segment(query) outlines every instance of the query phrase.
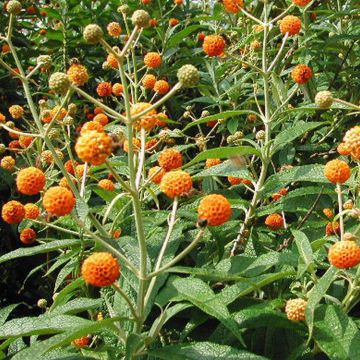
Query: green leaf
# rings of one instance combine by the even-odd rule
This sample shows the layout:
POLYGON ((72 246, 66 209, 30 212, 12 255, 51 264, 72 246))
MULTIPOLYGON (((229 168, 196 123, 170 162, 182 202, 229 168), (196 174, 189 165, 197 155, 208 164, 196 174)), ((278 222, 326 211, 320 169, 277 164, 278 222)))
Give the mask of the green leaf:
POLYGON ((192 25, 185 28, 185 29, 171 36, 170 40, 166 43, 166 48, 170 48, 174 47, 179 44, 182 40, 186 39, 191 33, 201 28, 206 28, 206 26, 202 25, 192 25))
POLYGON ((1 309, 0 310, 0 325, 3 325, 10 314, 19 304, 12 304, 10 305, 5 307, 1 309))
POLYGON ((199 342, 191 344, 174 345, 166 346, 160 349, 151 350, 149 354, 160 359, 169 360, 169 359, 174 360, 266 360, 266 358, 252 353, 225 345, 221 345, 209 342, 199 342))
POLYGON ((308 300, 306 310, 306 321, 308 325, 309 329, 309 339, 311 339, 314 326, 314 318, 315 308, 319 303, 326 293, 331 285, 337 274, 337 269, 331 266, 322 277, 321 277, 317 283, 309 293, 308 296, 308 300))
POLYGON ((49 313, 54 314, 74 314, 92 309, 98 308, 102 305, 102 300, 100 299, 78 298, 73 300, 72 300, 65 304, 57 307, 52 311, 49 313))
POLYGON ((249 171, 245 168, 240 168, 230 161, 226 161, 218 165, 209 168, 204 170, 197 174, 193 176, 194 180, 196 178, 200 178, 212 176, 232 176, 242 178, 251 179, 251 177, 249 171))
POLYGON ((84 285, 84 281, 83 278, 79 278, 72 282, 59 292, 56 297, 53 303, 50 308, 50 311, 54 310, 55 308, 64 302, 65 298, 75 290, 84 285))
POLYGON ((299 253, 306 266, 306 270, 310 270, 308 271, 313 272, 314 268, 314 260, 312 248, 309 240, 306 235, 302 232, 298 230, 292 230, 292 233, 294 237, 299 253))
POLYGON ((0 257, 0 263, 2 263, 14 259, 22 257, 26 257, 31 256, 37 254, 46 253, 67 247, 71 247, 80 246, 80 241, 77 239, 66 239, 62 240, 56 240, 43 244, 28 248, 20 248, 4 255, 0 257))
POLYGON ((182 167, 186 168, 199 162, 205 160, 209 158, 217 158, 222 159, 227 158, 244 155, 252 155, 261 156, 260 152, 256 149, 252 147, 248 146, 240 146, 236 147, 221 147, 208 150, 200 153, 193 159, 182 167))
POLYGON ((215 120, 224 119, 241 115, 250 114, 254 114, 258 116, 259 114, 254 111, 250 110, 235 110, 231 111, 227 111, 213 115, 208 116, 192 122, 188 124, 188 125, 184 127, 183 132, 192 127, 206 122, 215 120))
POLYGON ((224 303, 218 299, 211 289, 206 283, 199 279, 193 278, 180 278, 175 276, 171 276, 166 283, 163 291, 158 295, 157 302, 165 304, 169 301, 188 301, 204 312, 220 321, 227 329, 231 331, 238 340, 243 343, 242 337, 239 331, 236 323, 231 317, 229 311, 224 303))
POLYGON ((291 127, 288 128, 284 130, 274 139, 272 153, 274 154, 284 146, 307 132, 312 130, 322 125, 324 125, 324 122, 312 122, 308 123, 297 123, 291 127))
POLYGON ((315 319, 314 338, 317 344, 324 353, 332 360, 338 360, 343 359, 352 360, 356 360, 360 359, 360 333, 358 328, 354 322, 343 310, 336 306, 332 305, 323 305, 318 308, 315 319))
POLYGON ((81 221, 85 221, 86 218, 89 212, 89 208, 87 203, 81 198, 76 200, 76 211, 78 216, 81 221))
POLYGON ((77 326, 86 326, 91 322, 88 320, 73 316, 67 315, 62 315, 50 316, 46 314, 38 317, 27 317, 11 320, 7 322, 0 327, 0 339, 5 339, 9 337, 22 336, 45 334, 52 334, 62 332, 77 326))

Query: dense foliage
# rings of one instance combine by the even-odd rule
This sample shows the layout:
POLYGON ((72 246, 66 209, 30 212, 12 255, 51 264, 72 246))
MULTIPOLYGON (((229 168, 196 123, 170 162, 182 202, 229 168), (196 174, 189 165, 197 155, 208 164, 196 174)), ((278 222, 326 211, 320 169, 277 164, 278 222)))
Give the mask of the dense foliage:
POLYGON ((360 226, 359 171, 360 149, 359 105, 360 31, 359 2, 355 0, 247 0, 199 1, 181 0, 103 1, 13 1, 1 2, 0 29, 0 181, 1 198, 0 285, 0 359, 243 359, 309 359, 358 360, 360 356, 359 308, 360 296, 360 226))

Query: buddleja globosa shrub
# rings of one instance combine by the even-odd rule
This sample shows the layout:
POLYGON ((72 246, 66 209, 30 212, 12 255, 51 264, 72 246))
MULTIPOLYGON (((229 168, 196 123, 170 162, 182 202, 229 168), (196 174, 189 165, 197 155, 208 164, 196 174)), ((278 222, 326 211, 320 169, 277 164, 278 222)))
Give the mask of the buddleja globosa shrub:
MULTIPOLYGON (((359 307, 360 297, 360 235, 359 169, 360 152, 359 99, 359 1, 264 0, 182 1, 77 1, 23 2, 12 0, 4 3, 0 19, 2 102, 0 106, 2 189, 10 194, 0 208, 5 232, 11 229, 19 236, 0 259, 12 271, 8 264, 33 264, 33 269, 23 281, 23 288, 37 295, 39 287, 48 291, 26 305, 34 311, 25 317, 16 314, 24 300, 19 289, 19 300, 0 309, 0 358, 23 359, 321 359, 360 359, 359 307)), ((5 278, 0 280, 4 289, 16 286, 5 278)))

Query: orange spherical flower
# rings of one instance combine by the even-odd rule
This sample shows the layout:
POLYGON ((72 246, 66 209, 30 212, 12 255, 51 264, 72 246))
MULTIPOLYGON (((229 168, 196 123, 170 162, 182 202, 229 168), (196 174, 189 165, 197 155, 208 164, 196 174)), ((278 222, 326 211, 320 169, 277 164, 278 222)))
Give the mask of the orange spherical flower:
POLYGON ((328 237, 329 236, 337 234, 339 235, 340 233, 340 224, 337 222, 328 222, 325 229, 325 233, 328 237))
POLYGON ((242 183, 242 178, 235 177, 231 176, 227 176, 229 177, 227 178, 229 183, 234 186, 234 185, 238 185, 242 183))
MULTIPOLYGON (((50 116, 51 120, 50 121, 57 115, 56 119, 59 120, 63 120, 67 114, 67 110, 65 108, 61 108, 60 105, 56 105, 50 112, 50 116)), ((44 119, 43 121, 45 122, 44 119)))
POLYGON ((76 347, 79 348, 83 348, 89 345, 90 343, 91 338, 88 336, 84 336, 82 337, 81 337, 72 341, 71 344, 76 347))
POLYGON ((119 64, 117 59, 114 55, 110 53, 107 57, 107 60, 106 60, 109 65, 113 68, 117 69, 119 64))
POLYGON ((1 214, 2 218, 5 222, 9 224, 13 224, 20 223, 23 219, 25 215, 25 211, 24 207, 20 202, 13 200, 4 204, 2 208, 2 212, 1 214))
POLYGON ((160 184, 160 190, 168 196, 168 197, 173 198, 180 196, 183 196, 189 193, 192 188, 192 180, 190 174, 180 170, 178 171, 171 171, 165 174, 162 178, 160 184))
MULTIPOLYGON (((150 110, 140 117, 140 119, 135 122, 135 128, 140 129, 140 128, 144 128, 145 130, 150 131, 157 125, 157 116, 155 116, 157 113, 155 109, 150 110)), ((134 117, 140 113, 146 110, 151 107, 150 103, 141 102, 135 104, 131 107, 130 112, 131 116, 134 117)))
POLYGON ((21 148, 20 142, 17 140, 11 140, 13 141, 9 142, 8 146, 9 150, 11 150, 17 153, 21 148))
POLYGON ((5 123, 6 121, 6 119, 5 115, 3 115, 0 111, 0 123, 5 123))
POLYGON ((171 18, 169 21, 169 25, 173 27, 179 24, 179 20, 175 18, 171 18))
POLYGON ((4 169, 9 171, 13 169, 15 165, 16 162, 14 158, 10 156, 6 156, 0 160, 0 166, 4 169))
POLYGON ((19 119, 23 117, 24 113, 24 109, 19 105, 13 105, 8 108, 9 112, 13 119, 19 119))
POLYGON ((29 136, 25 135, 20 135, 19 138, 19 144, 22 148, 26 148, 30 146, 33 140, 33 138, 29 136))
POLYGON ((199 220, 206 220, 208 226, 217 226, 222 224, 226 222, 230 219, 232 212, 231 206, 228 200, 224 196, 217 194, 212 194, 204 197, 200 202, 198 208, 198 214, 199 220))
POLYGON ((122 84, 118 83, 115 83, 112 87, 112 93, 116 96, 121 96, 123 92, 124 89, 122 84))
MULTIPOLYGON (((66 188, 70 190, 71 190, 71 187, 66 177, 62 177, 59 182, 59 186, 66 188)), ((77 180, 73 178, 72 178, 71 179, 72 182, 75 186, 77 182, 77 180)))
POLYGON ((280 198, 288 193, 288 189, 284 188, 280 189, 277 193, 271 195, 272 199, 277 200, 281 199, 280 198))
POLYGON ((103 113, 100 113, 96 115, 93 119, 93 121, 100 123, 102 126, 106 126, 108 124, 109 120, 109 119, 107 115, 103 113))
POLYGON ((28 203, 24 205, 25 215, 23 216, 27 219, 36 219, 40 215, 40 211, 39 207, 35 204, 32 203, 28 203))
POLYGON ((250 114, 247 116, 247 120, 253 122, 257 120, 257 116, 254 114, 250 114))
POLYGON ((149 25, 152 27, 156 27, 158 24, 158 20, 154 18, 149 20, 149 25))
MULTIPOLYGON (((75 169, 75 174, 76 172, 77 176, 82 177, 84 174, 85 169, 85 165, 83 164, 79 164, 81 165, 77 165, 75 169)), ((88 173, 88 170, 87 171, 88 173)))
POLYGON ((337 152, 341 155, 346 156, 351 154, 350 150, 346 144, 346 143, 343 142, 339 144, 337 148, 337 152))
POLYGON ((302 23, 301 24, 301 19, 297 17, 292 15, 288 15, 283 18, 280 22, 280 29, 281 33, 285 34, 288 33, 290 37, 291 36, 298 34, 300 32, 302 23))
POLYGON ((108 34, 113 37, 117 37, 121 34, 122 30, 122 29, 119 23, 115 22, 112 22, 108 24, 107 27, 108 34))
POLYGON ((148 178, 155 184, 160 184, 161 181, 163 177, 166 173, 164 169, 159 166, 155 166, 151 168, 150 168, 148 172, 148 178))
POLYGON ((323 213, 327 218, 332 219, 334 217, 334 213, 332 209, 328 208, 324 208, 326 209, 323 209, 323 213))
POLYGON ((225 42, 224 38, 220 35, 209 35, 204 38, 203 47, 204 52, 209 56, 213 57, 214 56, 219 56, 223 54, 225 46, 225 42))
POLYGON ((95 131, 88 131, 80 136, 77 141, 75 146, 75 150, 78 156, 83 162, 87 162, 93 165, 100 165, 104 163, 112 151, 112 140, 110 136, 104 133, 100 133, 95 131))
POLYGON ((208 158, 205 163, 205 168, 209 168, 213 166, 215 166, 221 164, 222 161, 219 159, 213 158, 215 159, 211 158, 208 158))
POLYGON ((304 321, 305 319, 305 314, 307 303, 305 300, 299 298, 297 299, 293 299, 289 300, 286 302, 285 311, 286 314, 288 319, 292 321, 304 321))
POLYGON ((170 86, 168 82, 164 80, 157 80, 154 86, 154 91, 157 93, 162 95, 168 93, 169 89, 170 91, 170 86))
POLYGON ((147 5, 150 4, 152 0, 141 0, 141 1, 143 5, 147 5))
POLYGON ((8 44, 3 44, 2 47, 2 53, 5 54, 9 52, 10 52, 10 48, 8 44))
POLYGON ((198 41, 203 42, 206 36, 204 33, 199 33, 198 36, 198 41))
POLYGON ((50 214, 57 216, 63 216, 71 213, 73 209, 75 204, 75 200, 74 196, 72 192, 66 188, 59 186, 55 186, 48 189, 45 193, 43 197, 43 205, 46 211, 50 214))
MULTIPOLYGON (((19 135, 17 133, 9 131, 11 132, 8 133, 10 138, 14 139, 18 139, 19 137, 19 135)), ((20 131, 20 128, 19 130, 16 126, 13 130, 18 131, 20 131)))
POLYGON ((182 5, 183 4, 183 0, 174 0, 174 4, 178 6, 182 5))
POLYGON ((98 182, 98 186, 104 189, 109 191, 113 191, 115 190, 115 186, 113 182, 111 180, 107 179, 103 179, 98 182))
POLYGON ((347 269, 355 266, 360 263, 360 248, 358 244, 354 241, 350 241, 344 240, 346 241, 339 241, 332 245, 329 250, 328 254, 328 258, 331 265, 337 268, 342 269, 347 269))
POLYGON ((37 194, 44 188, 46 181, 45 174, 40 169, 33 167, 28 167, 19 171, 17 176, 16 181, 18 191, 23 194, 28 195, 33 195, 37 194))
POLYGON ((160 54, 155 52, 150 52, 146 54, 144 58, 144 62, 146 66, 152 68, 156 68, 160 66, 162 62, 162 59, 160 54))
MULTIPOLYGON (((141 146, 141 141, 139 139, 135 138, 132 139, 132 140, 134 152, 138 152, 140 150, 141 146)), ((129 141, 127 140, 125 140, 123 146, 124 151, 128 153, 129 149, 129 141)))
POLYGON ((349 178, 351 174, 351 170, 349 166, 346 162, 341 160, 336 159, 331 161, 330 161, 325 165, 324 172, 325 177, 330 181, 334 183, 342 183, 346 182, 349 178))
POLYGON ((80 134, 84 134, 86 132, 91 131, 104 132, 104 130, 103 126, 100 122, 96 121, 89 121, 85 123, 84 123, 82 127, 81 128, 80 134))
POLYGON ((346 133, 343 140, 345 144, 350 151, 352 157, 356 160, 360 160, 360 126, 355 126, 346 132, 346 133))
POLYGON ((304 84, 306 83, 312 78, 313 74, 312 69, 308 66, 304 64, 297 64, 299 65, 295 66, 291 73, 291 76, 294 81, 299 84, 304 84))
POLYGON ((95 107, 94 112, 95 115, 102 113, 104 113, 104 109, 100 107, 95 107))
POLYGON ((100 97, 104 97, 111 96, 112 92, 112 87, 110 83, 108 82, 102 82, 97 86, 96 90, 98 94, 100 97))
POLYGON ((88 82, 89 78, 89 76, 86 67, 80 64, 75 63, 71 65, 67 71, 67 74, 70 81, 77 86, 82 86, 88 82))
POLYGON ((101 287, 110 286, 119 278, 120 274, 120 266, 116 258, 114 258, 112 254, 105 252, 98 252, 89 256, 83 263, 81 267, 81 274, 85 281, 87 283, 94 286, 101 287))
POLYGON ((268 215, 265 220, 265 225, 272 230, 277 230, 283 227, 284 225, 284 220, 282 216, 282 215, 275 213, 274 214, 268 215))
POLYGON ((223 0, 223 3, 224 7, 228 12, 236 14, 237 13, 244 7, 244 3, 243 0, 223 0))
POLYGON ((114 239, 118 239, 120 237, 121 233, 121 229, 116 229, 113 234, 114 239))
POLYGON ((35 231, 33 229, 29 228, 26 228, 22 230, 20 234, 20 240, 23 244, 28 245, 34 243, 36 239, 37 235, 35 231))
POLYGON ((152 138, 154 139, 151 139, 145 143, 145 149, 147 150, 151 150, 149 149, 153 150, 153 146, 154 147, 158 144, 158 140, 156 138, 152 138))
POLYGON ((173 148, 167 148, 160 153, 158 160, 159 166, 160 166, 166 171, 168 171, 179 168, 183 165, 183 159, 181 153, 177 150, 173 148))
POLYGON ((164 120, 168 119, 168 116, 164 113, 158 113, 157 118, 157 126, 161 126, 159 127, 165 126, 169 123, 164 120))
POLYGON ((312 0, 292 0, 294 4, 299 6, 302 7, 303 7, 309 4, 312 0))
POLYGON ((74 162, 70 159, 65 162, 64 166, 67 172, 71 174, 72 175, 76 174, 75 173, 74 165, 75 167, 79 164, 75 161, 74 162))
POLYGON ((143 86, 147 89, 153 89, 156 82, 156 78, 155 76, 151 74, 146 74, 148 75, 145 75, 142 81, 143 86))

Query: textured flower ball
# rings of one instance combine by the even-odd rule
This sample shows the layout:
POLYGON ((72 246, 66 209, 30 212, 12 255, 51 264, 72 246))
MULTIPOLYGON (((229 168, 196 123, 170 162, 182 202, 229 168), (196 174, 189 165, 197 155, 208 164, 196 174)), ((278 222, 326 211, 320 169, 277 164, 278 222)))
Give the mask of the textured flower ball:
POLYGON ((77 141, 75 146, 75 150, 78 156, 83 162, 87 162, 93 165, 100 165, 104 163, 109 155, 112 153, 112 140, 110 136, 104 133, 100 133, 95 131, 88 131, 80 136, 77 141))
POLYGON ((312 0, 293 0, 293 2, 294 4, 299 6, 302 7, 303 7, 309 4, 312 0))
POLYGON ((31 219, 33 220, 38 218, 40 214, 40 210, 38 206, 36 204, 30 203, 28 203, 24 205, 25 215, 24 217, 27 219, 31 219))
MULTIPOLYGON (((59 186, 64 187, 70 190, 71 190, 71 187, 67 179, 65 178, 67 177, 62 177, 59 182, 59 186)), ((76 185, 77 181, 77 180, 73 178, 71 179, 73 184, 76 185)))
POLYGON ((271 195, 272 199, 277 200, 281 199, 280 198, 288 193, 288 189, 286 188, 282 188, 276 193, 271 195))
POLYGON ((168 116, 164 113, 158 113, 157 116, 157 126, 163 127, 161 126, 165 126, 169 123, 166 121, 164 121, 168 119, 168 116))
POLYGON ((345 144, 350 151, 351 152, 351 156, 356 160, 360 160, 360 126, 355 126, 346 132, 346 133, 343 140, 345 144))
POLYGON ((184 0, 174 0, 174 4, 178 6, 181 6, 182 5, 184 0))
POLYGON ((2 218, 5 222, 9 224, 13 224, 20 223, 23 219, 25 215, 25 211, 24 207, 20 202, 13 200, 4 204, 2 208, 2 212, 1 214, 2 218))
POLYGON ((228 200, 224 196, 217 194, 211 194, 204 197, 200 202, 198 208, 198 216, 199 220, 206 220, 208 226, 217 226, 221 225, 229 220, 231 216, 232 212, 231 206, 228 200))
POLYGON ((323 211, 323 213, 327 218, 332 219, 334 217, 334 213, 332 209, 328 208, 324 208, 323 211))
MULTIPOLYGON (((141 146, 141 141, 139 139, 135 138, 133 138, 132 141, 134 152, 138 152, 140 150, 141 146)), ((125 139, 123 147, 124 151, 128 153, 129 151, 129 141, 125 139)))
POLYGON ((305 314, 307 303, 305 300, 299 298, 297 299, 291 299, 286 302, 285 311, 286 314, 288 319, 292 321, 304 321, 305 319, 305 314))
POLYGON ((154 91, 158 94, 163 95, 169 92, 170 88, 170 86, 168 82, 164 80, 157 80, 154 86, 154 91))
POLYGON ((107 62, 112 68, 117 69, 119 65, 118 61, 115 55, 111 53, 110 55, 109 53, 106 60, 107 62))
POLYGON ((88 336, 85 336, 81 337, 72 341, 72 345, 78 348, 83 348, 89 345, 90 343, 91 338, 88 336))
POLYGON ((200 75, 198 69, 192 65, 188 64, 187 64, 185 65, 184 65, 178 70, 177 75, 179 81, 183 88, 188 88, 192 87, 197 86, 200 80, 200 75))
POLYGON ((325 234, 328 236, 334 235, 337 234, 339 235, 340 233, 340 225, 339 223, 334 221, 335 222, 331 222, 327 223, 325 230, 325 234))
POLYGON ((223 0, 223 3, 225 10, 231 13, 236 14, 244 7, 244 3, 243 0, 223 0))
POLYGON ((93 44, 95 44, 99 42, 103 37, 103 32, 101 28, 96 24, 90 24, 86 26, 83 32, 83 36, 86 42, 93 44))
POLYGON ((151 68, 155 68, 159 67, 162 63, 162 59, 160 54, 156 52, 150 52, 146 54, 144 58, 144 63, 147 67, 151 68))
POLYGON ((104 189, 109 191, 113 191, 115 190, 115 186, 113 182, 111 180, 107 179, 103 179, 98 182, 98 186, 104 189))
POLYGON ((124 89, 122 84, 118 83, 115 83, 112 87, 112 91, 113 95, 117 96, 118 97, 122 95, 124 89))
POLYGON ((151 74, 146 74, 148 75, 145 75, 142 81, 142 83, 145 89, 153 89, 156 82, 156 78, 155 76, 151 74))
POLYGON ((224 38, 220 35, 209 35, 204 38, 203 47, 204 52, 210 57, 219 56, 223 54, 225 46, 225 42, 224 38))
POLYGON ((145 28, 149 26, 150 17, 149 13, 143 10, 136 10, 133 14, 131 18, 133 25, 135 25, 141 28, 145 28))
POLYGON ((33 138, 29 136, 25 135, 20 135, 19 138, 19 145, 24 149, 30 146, 33 140, 33 138))
POLYGON ((203 42, 206 36, 204 33, 199 33, 198 36, 198 41, 203 42))
POLYGON ((318 107, 322 109, 326 109, 330 108, 334 101, 332 93, 329 91, 321 91, 317 93, 315 97, 315 103, 318 107))
POLYGON ((46 211, 50 214, 57 216, 64 216, 70 213, 73 209, 75 204, 75 200, 74 196, 72 192, 66 188, 59 186, 55 186, 48 189, 45 193, 43 197, 43 205, 46 211))
POLYGON ((1 159, 0 164, 0 166, 4 169, 9 171, 13 169, 16 163, 15 159, 13 157, 9 156, 5 156, 5 157, 1 159))
POLYGON ((111 83, 107 82, 102 82, 97 86, 96 90, 97 94, 101 97, 104 97, 111 96, 112 92, 112 88, 111 83))
POLYGON ((339 144, 337 148, 337 151, 340 155, 347 156, 351 154, 351 152, 347 145, 345 145, 347 144, 343 142, 339 144))
POLYGON ((267 216, 265 220, 265 225, 272 230, 276 230, 281 229, 284 225, 284 220, 282 216, 282 215, 275 213, 267 216))
POLYGON ((168 172, 168 171, 180 168, 183 164, 183 159, 181 153, 177 150, 173 148, 169 148, 162 151, 159 156, 158 161, 159 166, 161 166, 164 170, 168 172))
POLYGON ((28 245, 29 245, 35 242, 36 240, 37 235, 35 231, 33 229, 29 228, 26 228, 22 230, 20 234, 20 240, 23 244, 28 245))
POLYGON ((105 252, 98 252, 89 256, 83 263, 81 267, 81 274, 87 284, 99 287, 104 287, 112 285, 120 276, 120 266, 117 260, 113 256, 112 254, 105 252))
POLYGON ((179 24, 179 20, 175 18, 171 18, 169 21, 169 25, 172 27, 174 27, 179 24))
POLYGON ((346 269, 354 267, 360 263, 360 248, 357 242, 344 240, 345 241, 339 241, 332 245, 329 250, 328 254, 328 258, 331 265, 337 268, 342 269, 346 269))
POLYGON ((163 168, 162 168, 159 166, 155 166, 151 168, 150 168, 148 172, 148 179, 155 184, 160 184, 161 181, 163 177, 166 173, 163 168))
POLYGON ((302 23, 301 22, 300 18, 297 17, 292 15, 288 15, 283 18, 280 22, 280 29, 281 33, 285 34, 288 33, 290 37, 291 36, 298 34, 300 32, 302 23))
POLYGON ((205 163, 205 168, 208 168, 221 164, 221 159, 213 158, 208 158, 205 163))
POLYGON ((80 134, 83 134, 89 131, 105 132, 104 131, 104 129, 100 122, 96 121, 89 121, 85 123, 84 123, 82 127, 81 128, 80 134))
POLYGON ((20 2, 16 0, 10 0, 6 5, 6 11, 11 14, 16 15, 20 13, 22 9, 22 6, 20 2))
POLYGON ((228 181, 232 186, 241 184, 242 182, 242 178, 240 178, 232 176, 228 176, 228 181))
POLYGON ((89 76, 86 67, 80 64, 72 64, 67 71, 67 75, 70 81, 77 86, 81 86, 85 85, 88 81, 89 80, 89 76))
POLYGON ((154 27, 156 27, 158 24, 158 20, 155 18, 153 18, 149 20, 149 26, 154 27))
POLYGON ((64 166, 67 172, 71 174, 72 175, 76 174, 75 173, 75 168, 78 164, 75 160, 74 162, 70 159, 65 162, 64 166))
POLYGON ((160 183, 160 190, 168 196, 168 197, 173 198, 185 195, 189 193, 192 188, 192 180, 190 174, 180 170, 178 171, 171 171, 165 174, 162 179, 160 183))
POLYGON ((16 153, 17 153, 20 148, 21 148, 20 143, 18 140, 14 140, 10 142, 9 141, 8 148, 12 150, 16 153))
POLYGON ((325 166, 324 170, 324 174, 327 179, 333 183, 342 183, 346 182, 349 178, 351 174, 351 170, 349 166, 345 161, 336 159, 328 162, 325 166))
POLYGON ((23 117, 24 113, 24 109, 19 105, 13 105, 8 108, 9 112, 13 119, 19 119, 23 117))
POLYGON ((49 88, 55 92, 57 94, 61 95, 65 95, 68 90, 69 90, 71 83, 69 78, 66 74, 59 72, 55 72, 50 76, 49 81, 49 88))
POLYGON ((297 64, 299 65, 295 66, 291 73, 291 76, 294 81, 295 82, 299 84, 304 84, 308 82, 312 77, 313 76, 313 72, 311 68, 308 66, 304 64, 297 64))
POLYGON ((122 30, 122 29, 119 23, 117 22, 112 22, 108 24, 107 29, 109 35, 113 37, 117 37, 121 34, 122 30))
MULTIPOLYGON (((154 116, 158 113, 155 109, 151 109, 141 116, 140 119, 135 122, 135 128, 140 129, 140 128, 144 128, 145 130, 150 131, 157 125, 157 116, 154 116)), ((151 107, 151 103, 140 102, 135 104, 131 107, 130 112, 131 116, 134 117, 144 111, 151 107)))
POLYGON ((46 182, 45 174, 40 169, 33 167, 29 167, 21 170, 18 174, 16 180, 17 188, 20 193, 27 195, 35 195, 39 193, 44 187, 46 182))
POLYGON ((100 113, 96 115, 93 119, 93 121, 100 123, 102 126, 106 126, 108 124, 109 120, 109 119, 107 115, 103 113, 100 113))

